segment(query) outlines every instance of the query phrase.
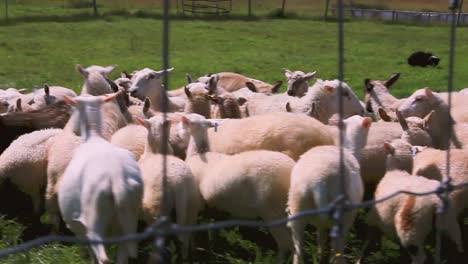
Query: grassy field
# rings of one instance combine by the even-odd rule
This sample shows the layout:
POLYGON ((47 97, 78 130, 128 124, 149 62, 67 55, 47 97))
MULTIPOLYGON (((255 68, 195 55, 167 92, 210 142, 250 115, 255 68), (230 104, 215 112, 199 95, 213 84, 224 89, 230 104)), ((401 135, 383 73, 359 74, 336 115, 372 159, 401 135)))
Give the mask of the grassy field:
MULTIPOLYGON (((0 88, 41 86, 45 82, 79 90, 83 80, 74 69, 75 64, 120 65, 112 76, 116 78, 121 70, 130 71, 146 67, 161 69, 161 21, 148 17, 143 13, 115 15, 108 14, 98 19, 91 18, 88 10, 76 10, 69 7, 63 8, 63 1, 48 1, 48 9, 38 5, 47 1, 12 1, 11 10, 12 17, 35 14, 36 20, 18 20, 14 23, 0 27, 0 88)), ((270 82, 284 79, 282 68, 307 71, 318 71, 317 77, 327 79, 337 78, 337 25, 332 22, 323 22, 305 17, 283 19, 255 18, 246 21, 234 16, 229 18, 204 20, 179 17, 171 22, 170 63, 175 69, 170 76, 170 88, 177 88, 185 83, 185 72, 197 76, 210 72, 233 71, 270 82)), ((402 73, 401 78, 392 89, 397 96, 406 96, 416 89, 427 86, 437 90, 447 89, 448 63, 448 26, 393 25, 362 21, 345 23, 345 79, 361 98, 364 78, 383 79, 395 72, 402 73), (414 68, 406 65, 406 57, 412 52, 419 49, 432 51, 442 58, 438 68, 414 68)), ((207 254, 218 263, 269 263, 274 253, 271 243, 262 247, 242 236, 249 233, 235 228, 217 232, 213 248, 207 254)), ((1 261, 1 263, 89 263, 80 253, 78 247, 55 244, 1 261)), ((468 65, 463 61, 468 55, 468 47, 464 45, 468 40, 467 28, 458 28, 456 69, 454 86, 457 90, 468 86, 468 65)), ((21 228, 12 222, 3 219, 0 223, 1 247, 7 247, 19 243, 18 238, 21 228)), ((396 263, 398 254, 397 244, 386 239, 381 252, 375 254, 375 263, 396 263)), ((115 1, 113 8, 118 8, 117 4, 137 9, 144 7, 158 12, 159 4, 141 0, 137 1, 115 1)), ((362 243, 353 231, 347 251, 350 260, 354 260, 362 243)), ((315 244, 310 233, 307 236, 307 251, 309 263, 314 261, 315 244)), ((411 9, 401 1, 374 1, 371 3, 411 9)), ((424 1, 428 9, 441 10, 446 7, 438 1, 424 1)), ((292 11, 306 5, 306 0, 289 1, 292 11)), ((280 1, 265 1, 265 9, 271 8, 280 1)), ((321 0, 309 8, 321 11, 321 0)), ((422 1, 411 1, 413 7, 423 5, 422 1)), ((112 1, 97 1, 104 6, 112 1)), ((353 1, 368 4, 372 1, 353 1)), ((258 236, 266 237, 264 230, 258 236)))

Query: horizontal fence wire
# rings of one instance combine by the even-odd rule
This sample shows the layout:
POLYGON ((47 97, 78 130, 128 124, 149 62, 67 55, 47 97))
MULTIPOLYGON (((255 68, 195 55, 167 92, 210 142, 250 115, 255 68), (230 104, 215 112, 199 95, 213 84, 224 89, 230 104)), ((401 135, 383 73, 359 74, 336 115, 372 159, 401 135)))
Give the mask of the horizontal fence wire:
MULTIPOLYGON (((335 202, 324 208, 302 211, 296 214, 270 222, 238 220, 231 220, 205 224, 189 226, 182 226, 168 222, 167 218, 158 219, 152 226, 139 233, 135 233, 99 240, 93 240, 72 236, 50 235, 35 239, 7 249, 0 250, 0 259, 5 258, 13 254, 25 252, 33 248, 56 242, 71 243, 84 245, 99 244, 117 244, 129 241, 139 241, 156 236, 166 236, 186 233, 201 232, 239 226, 258 228, 267 228, 280 226, 300 218, 314 216, 322 214, 332 214, 337 210, 337 206, 340 202, 340 196, 335 201, 335 202)), ((454 185, 450 184, 446 185, 442 185, 431 191, 423 192, 416 192, 401 190, 376 200, 370 200, 359 203, 344 203, 342 210, 348 210, 369 207, 376 204, 384 202, 397 196, 403 194, 417 196, 425 196, 433 194, 440 194, 446 192, 451 192, 468 186, 468 181, 454 185)))

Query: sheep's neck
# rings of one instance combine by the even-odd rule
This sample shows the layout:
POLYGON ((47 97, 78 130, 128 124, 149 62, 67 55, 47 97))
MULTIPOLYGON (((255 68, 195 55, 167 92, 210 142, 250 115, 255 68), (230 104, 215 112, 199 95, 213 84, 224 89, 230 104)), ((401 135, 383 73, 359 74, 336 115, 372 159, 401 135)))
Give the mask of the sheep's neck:
POLYGON ((449 145, 448 133, 447 135, 446 130, 448 128, 452 129, 452 134, 453 134, 452 117, 448 118, 449 114, 448 107, 444 105, 440 105, 437 109, 433 114, 434 115, 430 120, 428 125, 428 129, 432 138, 434 142, 434 146, 443 149, 447 149, 449 145))
POLYGON ((176 106, 171 100, 167 94, 163 87, 160 87, 159 92, 154 93, 151 97, 150 100, 151 100, 153 109, 157 111, 162 112, 163 111, 162 107, 163 103, 163 100, 167 100, 168 106, 167 104, 168 108, 166 109, 172 109, 176 106))
POLYGON ((405 171, 411 174, 413 169, 413 158, 410 156, 400 156, 396 157, 392 156, 387 157, 386 166, 386 170, 389 171, 395 171, 393 170, 401 171, 405 171))
POLYGON ((81 118, 80 122, 80 126, 82 137, 83 140, 86 141, 94 137, 98 137, 102 138, 101 125, 101 114, 100 109, 89 109, 84 112, 79 114, 81 118))
POLYGON ((187 157, 199 154, 203 154, 210 151, 210 148, 207 135, 207 131, 206 131, 202 134, 197 136, 191 135, 188 148, 187 149, 187 157))
POLYGON ((387 110, 391 110, 390 109, 395 103, 399 101, 399 99, 395 97, 387 91, 384 91, 374 90, 374 93, 371 93, 370 96, 373 102, 373 107, 376 114, 378 112, 378 108, 382 107, 387 110))
POLYGON ((150 153, 153 154, 162 154, 162 146, 159 144, 164 144, 164 143, 161 139, 161 137, 158 137, 151 135, 148 132, 147 142, 145 146, 145 151, 144 153, 145 155, 150 153))

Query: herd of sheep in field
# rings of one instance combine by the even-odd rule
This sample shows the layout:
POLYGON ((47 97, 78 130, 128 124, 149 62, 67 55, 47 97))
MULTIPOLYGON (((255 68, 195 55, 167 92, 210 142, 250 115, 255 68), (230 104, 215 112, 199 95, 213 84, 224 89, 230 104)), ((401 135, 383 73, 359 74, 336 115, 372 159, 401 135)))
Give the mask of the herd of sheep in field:
MULTIPOLYGON (((13 196, 0 208, 0 212, 32 226, 37 237, 41 227, 40 216, 46 211, 55 232, 61 232, 62 220, 77 237, 97 239, 136 232, 139 219, 149 226, 161 215, 175 214, 174 222, 180 225, 196 225, 198 216, 210 207, 229 214, 232 219, 260 219, 269 222, 306 210, 325 208, 340 195, 340 166, 338 96, 342 95, 345 196, 349 202, 358 203, 366 199, 378 199, 400 190, 419 192, 435 190, 444 178, 446 170, 446 149, 452 146, 450 171, 453 185, 468 181, 468 152, 464 149, 468 142, 468 95, 462 91, 452 93, 451 119, 447 102, 448 93, 438 93, 426 88, 416 90, 410 97, 398 99, 388 90, 399 79, 399 74, 394 74, 384 81, 365 79, 364 84, 365 99, 363 103, 344 81, 339 94, 340 81, 314 79, 315 72, 284 70, 287 86, 286 93, 277 93, 282 81, 271 84, 234 73, 224 72, 203 76, 194 80, 187 74, 188 85, 168 92, 162 84, 162 77, 173 69, 158 71, 147 68, 128 73, 113 81, 108 77, 115 67, 90 66, 85 68, 77 64, 76 69, 84 80, 80 96, 68 88, 46 85, 30 94, 22 89, 11 88, 0 90, 0 176, 3 186, 0 193, 4 196, 17 191, 28 197, 12 204, 13 196), (167 150, 167 183, 165 205, 162 198, 163 155, 167 150), (162 118, 163 101, 167 102, 167 119, 162 118), (32 210, 23 210, 19 202, 26 203, 32 210), (167 146, 162 145, 164 134, 168 139, 167 146)), ((400 244, 410 255, 412 263, 424 263, 426 256, 424 242, 433 230, 433 219, 441 201, 436 194, 426 196, 401 195, 371 207, 366 217, 368 226, 377 228, 384 234, 397 237, 400 244)), ((314 217, 300 218, 269 230, 277 246, 277 262, 284 262, 288 253, 292 251, 294 263, 301 263, 303 257, 304 229, 311 222, 317 229, 320 259, 325 264, 329 259, 328 231, 335 222, 327 214, 314 217)), ((461 188, 449 193, 450 206, 441 217, 441 228, 461 253, 468 242, 462 240, 462 226, 468 203, 468 188, 461 188)), ((129 257, 137 257, 137 242, 127 242, 118 246, 117 263, 127 263, 129 257)), ((193 240, 190 234, 180 234, 180 257, 187 259, 193 240)), ((98 263, 110 263, 103 244, 93 244, 91 250, 98 263)), ((343 216, 343 233, 348 233, 355 219, 356 210, 346 210, 343 216)), ((365 253, 360 261, 365 262, 365 253)))

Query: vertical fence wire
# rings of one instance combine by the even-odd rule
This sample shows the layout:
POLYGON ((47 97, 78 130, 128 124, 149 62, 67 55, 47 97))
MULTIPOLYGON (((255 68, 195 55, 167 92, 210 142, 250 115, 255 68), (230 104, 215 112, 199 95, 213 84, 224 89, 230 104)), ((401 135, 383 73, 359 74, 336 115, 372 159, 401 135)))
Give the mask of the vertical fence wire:
POLYGON ((338 66, 338 78, 339 82, 338 89, 338 98, 339 120, 338 124, 339 132, 339 162, 340 184, 340 196, 337 201, 338 201, 336 209, 334 211, 332 216, 335 222, 330 234, 334 245, 334 252, 336 257, 341 257, 344 249, 343 236, 343 206, 346 201, 345 186, 344 148, 344 134, 343 111, 343 86, 342 88, 344 73, 344 37, 343 4, 343 0, 338 0, 338 66))
POLYGON ((441 249, 442 245, 441 228, 442 222, 441 218, 443 214, 445 214, 449 206, 450 206, 448 197, 451 185, 450 166, 451 142, 454 123, 451 116, 452 100, 453 82, 454 68, 456 32, 457 21, 456 12, 459 5, 459 0, 450 0, 449 7, 451 11, 450 41, 449 42, 449 56, 448 79, 448 110, 447 117, 449 121, 449 127, 447 133, 448 137, 446 143, 447 147, 446 154, 446 171, 441 183, 441 192, 438 193, 441 203, 437 210, 436 223, 436 243, 435 262, 436 264, 441 263, 441 249))
MULTIPOLYGON (((169 212, 167 184, 167 161, 168 149, 169 129, 167 112, 168 110, 168 97, 163 95, 161 103, 163 115, 163 122, 164 124, 161 142, 163 159, 162 162, 162 171, 163 175, 162 180, 162 204, 161 215, 159 219, 159 224, 154 227, 156 228, 162 228, 163 226, 161 223, 167 222, 169 216, 165 214, 169 212)), ((163 19, 162 42, 162 49, 163 87, 164 85, 165 95, 169 86, 169 71, 168 73, 169 65, 169 8, 170 0, 163 0, 163 19)), ((156 256, 160 263, 162 258, 161 253, 165 243, 165 238, 163 234, 162 236, 157 236, 155 240, 156 246, 156 256)))

